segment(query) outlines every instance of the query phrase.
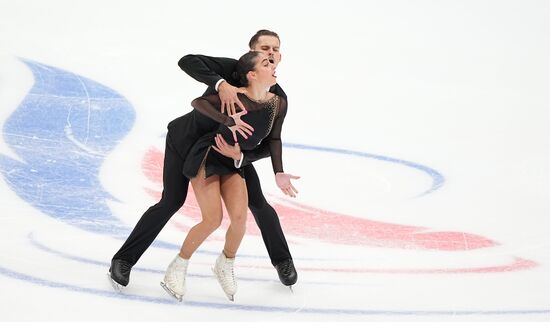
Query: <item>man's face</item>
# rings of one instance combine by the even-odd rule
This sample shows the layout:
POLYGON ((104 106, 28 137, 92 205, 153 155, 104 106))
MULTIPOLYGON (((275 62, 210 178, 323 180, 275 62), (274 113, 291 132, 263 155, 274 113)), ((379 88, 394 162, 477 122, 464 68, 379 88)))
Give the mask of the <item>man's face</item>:
POLYGON ((273 36, 264 35, 259 37, 256 44, 252 50, 266 53, 269 57, 269 58, 273 60, 273 64, 274 64, 276 68, 278 64, 281 60, 281 55, 279 50, 280 48, 280 43, 278 38, 273 36))

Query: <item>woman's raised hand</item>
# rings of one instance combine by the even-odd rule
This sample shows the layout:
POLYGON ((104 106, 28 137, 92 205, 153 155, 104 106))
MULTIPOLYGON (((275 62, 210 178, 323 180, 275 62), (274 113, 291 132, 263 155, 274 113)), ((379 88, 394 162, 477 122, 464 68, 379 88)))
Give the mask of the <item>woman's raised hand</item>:
POLYGON ((246 114, 248 112, 245 110, 242 111, 229 116, 234 119, 235 125, 229 127, 229 128, 232 132, 233 136, 235 142, 238 142, 236 133, 237 134, 238 133, 246 139, 248 138, 248 135, 252 135, 252 133, 254 130, 252 126, 245 122, 241 120, 241 116, 246 114))

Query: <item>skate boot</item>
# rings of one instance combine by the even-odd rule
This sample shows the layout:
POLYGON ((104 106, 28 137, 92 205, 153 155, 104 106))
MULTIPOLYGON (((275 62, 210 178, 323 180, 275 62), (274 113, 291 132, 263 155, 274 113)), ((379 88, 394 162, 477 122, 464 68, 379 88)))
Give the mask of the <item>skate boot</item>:
POLYGON ((222 252, 217 259, 215 265, 212 269, 220 285, 230 301, 234 301, 234 296, 237 289, 237 285, 234 273, 234 258, 227 258, 223 252, 222 252))
POLYGON ((188 260, 182 258, 178 255, 174 259, 169 265, 165 274, 163 281, 160 282, 160 284, 170 295, 174 297, 181 302, 183 297, 185 293, 185 281, 188 264, 188 260))
POLYGON ((125 287, 129 284, 129 279, 132 266, 130 263, 121 259, 113 259, 110 266, 108 276, 110 281, 112 285, 115 290, 120 292, 125 287))
POLYGON ((292 292, 292 285, 294 285, 297 281, 297 273, 293 263, 293 261, 290 257, 289 259, 284 260, 276 265, 275 266, 281 282, 283 284, 290 287, 290 288, 292 292))

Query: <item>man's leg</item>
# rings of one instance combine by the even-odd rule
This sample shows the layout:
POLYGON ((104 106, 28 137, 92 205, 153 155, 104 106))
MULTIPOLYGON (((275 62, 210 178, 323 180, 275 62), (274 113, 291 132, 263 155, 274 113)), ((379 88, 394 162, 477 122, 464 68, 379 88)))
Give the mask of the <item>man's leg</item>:
POLYGON ((286 285, 292 285, 296 283, 297 275, 287 243, 277 214, 271 205, 269 205, 263 194, 258 176, 256 171, 252 165, 248 165, 243 168, 244 171, 248 195, 248 205, 260 230, 271 261, 276 268, 282 283, 286 285))
POLYGON ((163 190, 161 200, 156 204, 149 208, 142 216, 125 242, 120 249, 113 257, 110 270, 111 274, 111 278, 119 284, 126 286, 129 282, 129 277, 131 268, 139 259, 148 247, 149 247, 171 217, 176 212, 181 208, 186 198, 189 181, 182 173, 183 165, 183 161, 175 149, 168 133, 166 139, 166 143, 163 172, 163 190))

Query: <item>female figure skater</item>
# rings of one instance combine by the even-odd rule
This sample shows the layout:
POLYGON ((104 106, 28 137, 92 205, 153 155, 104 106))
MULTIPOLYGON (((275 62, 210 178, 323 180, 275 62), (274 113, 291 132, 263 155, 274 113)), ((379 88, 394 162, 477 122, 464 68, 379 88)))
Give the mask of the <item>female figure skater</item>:
POLYGON ((218 131, 203 136, 192 147, 185 161, 183 172, 190 180, 202 214, 202 221, 190 229, 184 241, 179 253, 169 265, 161 285, 169 293, 181 302, 185 292, 185 280, 189 259, 206 238, 219 227, 222 221, 222 208, 221 199, 223 199, 230 218, 230 225, 226 233, 224 249, 217 259, 213 271, 224 292, 232 302, 237 286, 234 274, 234 259, 245 232, 248 199, 246 186, 241 169, 235 167, 234 160, 218 153, 212 146, 221 137, 231 144, 238 144, 242 150, 251 150, 263 140, 268 140, 272 163, 276 178, 283 175, 282 156, 281 130, 287 107, 286 99, 267 91, 276 83, 275 68, 265 53, 251 51, 242 56, 237 63, 237 73, 242 86, 246 89, 244 93, 238 95, 246 109, 230 116, 220 112, 220 99, 218 95, 213 95, 197 98, 190 104, 197 110, 220 124, 218 131))

